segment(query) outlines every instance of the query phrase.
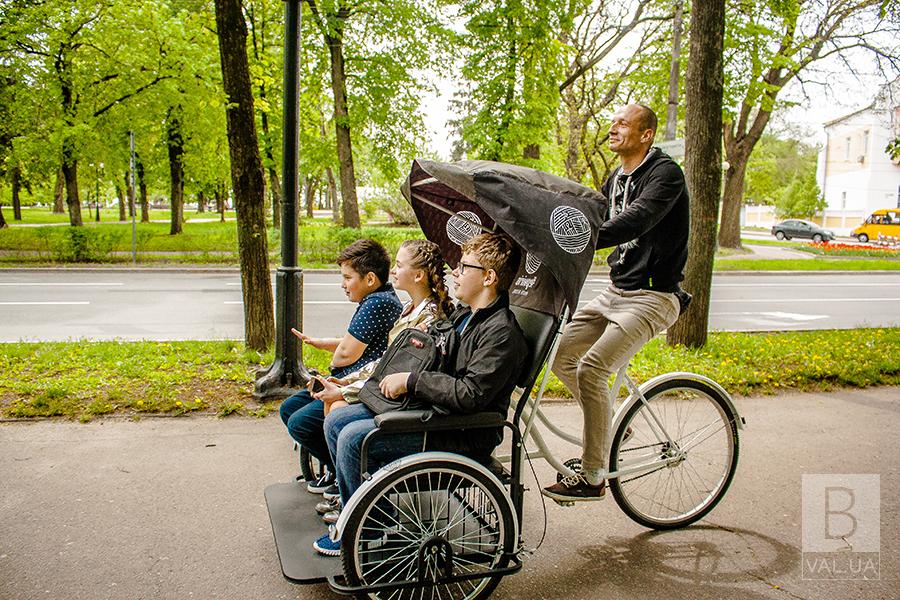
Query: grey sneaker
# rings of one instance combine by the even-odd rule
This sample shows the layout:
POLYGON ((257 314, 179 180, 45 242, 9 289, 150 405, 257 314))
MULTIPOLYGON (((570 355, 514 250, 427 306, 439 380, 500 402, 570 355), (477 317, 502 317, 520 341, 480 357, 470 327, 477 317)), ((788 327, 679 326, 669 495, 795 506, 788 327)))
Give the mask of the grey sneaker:
POLYGON ((339 518, 340 514, 340 510, 333 510, 322 515, 322 519, 325 523, 329 524, 333 524, 337 522, 339 518))
POLYGON ((327 513, 341 508, 341 502, 339 497, 335 500, 322 500, 321 502, 317 503, 315 509, 318 514, 323 515, 327 513))

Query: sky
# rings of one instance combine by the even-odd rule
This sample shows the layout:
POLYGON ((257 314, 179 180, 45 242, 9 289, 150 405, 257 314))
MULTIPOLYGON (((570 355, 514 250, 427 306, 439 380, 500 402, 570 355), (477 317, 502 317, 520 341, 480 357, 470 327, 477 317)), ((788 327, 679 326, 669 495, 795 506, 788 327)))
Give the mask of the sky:
MULTIPOLYGON (((853 112, 870 104, 880 87, 889 82, 891 75, 878 72, 872 61, 860 56, 857 60, 857 74, 850 73, 847 67, 837 61, 819 61, 805 74, 807 79, 828 80, 829 86, 812 83, 801 84, 799 80, 792 81, 779 95, 779 99, 799 104, 776 112, 767 130, 783 137, 795 137, 811 145, 823 145, 825 141, 824 123, 853 112)), ((455 80, 444 77, 436 80, 437 94, 426 96, 424 119, 431 147, 442 160, 450 160, 454 135, 447 121, 457 116, 451 112, 450 103, 454 93, 458 88, 455 80)), ((900 76, 899 71, 892 76, 900 76)))

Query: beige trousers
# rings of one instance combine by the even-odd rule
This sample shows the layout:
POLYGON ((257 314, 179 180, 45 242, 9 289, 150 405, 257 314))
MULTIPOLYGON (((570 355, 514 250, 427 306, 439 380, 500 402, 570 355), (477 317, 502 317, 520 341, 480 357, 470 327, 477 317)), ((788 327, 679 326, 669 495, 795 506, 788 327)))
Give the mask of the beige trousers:
POLYGON ((674 294, 647 290, 625 291, 610 285, 606 290, 575 313, 571 322, 565 327, 552 368, 553 373, 566 385, 581 405, 584 416, 582 465, 585 470, 600 470, 604 477, 607 471, 611 437, 610 433, 614 399, 610 397, 609 377, 625 364, 654 336, 674 323, 678 317, 679 303, 674 294))

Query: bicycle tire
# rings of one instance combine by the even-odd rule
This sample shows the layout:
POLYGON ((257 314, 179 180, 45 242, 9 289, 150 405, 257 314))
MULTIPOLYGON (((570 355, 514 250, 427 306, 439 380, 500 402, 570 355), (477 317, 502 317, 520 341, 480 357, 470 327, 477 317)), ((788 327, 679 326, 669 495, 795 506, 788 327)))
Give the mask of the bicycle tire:
POLYGON ((299 460, 302 478, 308 482, 315 482, 324 475, 325 469, 324 465, 304 447, 300 445, 299 450, 299 460))
MULTIPOLYGON (((515 517, 507 499, 505 489, 493 478, 472 466, 446 459, 434 459, 401 467, 366 490, 348 519, 342 533, 342 562, 345 576, 351 587, 414 580, 418 577, 418 556, 422 547, 429 544, 453 548, 451 574, 484 572, 486 577, 450 583, 440 583, 366 594, 371 598, 410 599, 432 591, 432 597, 451 598, 458 600, 482 600, 490 595, 504 575, 491 575, 491 571, 505 567, 515 546, 515 517), (368 541, 384 532, 388 532, 376 541, 368 541)), ((426 575, 434 576, 439 567, 437 558, 430 558, 429 547, 424 550, 426 575)))
POLYGON ((738 463, 739 446, 737 418, 726 398, 719 389, 703 381, 684 378, 661 381, 644 392, 647 404, 638 399, 627 410, 614 433, 610 454, 610 469, 622 469, 625 465, 672 457, 674 448, 652 430, 649 404, 677 447, 686 449, 685 457, 671 463, 609 480, 609 487, 616 502, 631 519, 648 528, 666 530, 686 527, 707 515, 724 496, 733 479, 738 463), (630 426, 632 430, 626 441, 626 431, 630 426))

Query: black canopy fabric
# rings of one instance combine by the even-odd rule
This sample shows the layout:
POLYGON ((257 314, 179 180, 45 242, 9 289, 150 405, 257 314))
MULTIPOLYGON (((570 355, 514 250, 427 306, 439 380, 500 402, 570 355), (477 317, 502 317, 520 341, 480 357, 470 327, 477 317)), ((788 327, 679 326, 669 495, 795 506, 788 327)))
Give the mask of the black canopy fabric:
POLYGON ((461 255, 460 245, 469 238, 483 231, 503 231, 522 247, 524 258, 510 291, 510 299, 513 304, 557 315, 566 304, 572 314, 577 307, 578 298, 593 259, 598 229, 606 212, 607 200, 601 193, 566 179, 529 168, 489 161, 466 161, 446 164, 417 158, 414 163, 401 191, 411 204, 425 236, 439 245, 448 264, 456 265, 461 255))

